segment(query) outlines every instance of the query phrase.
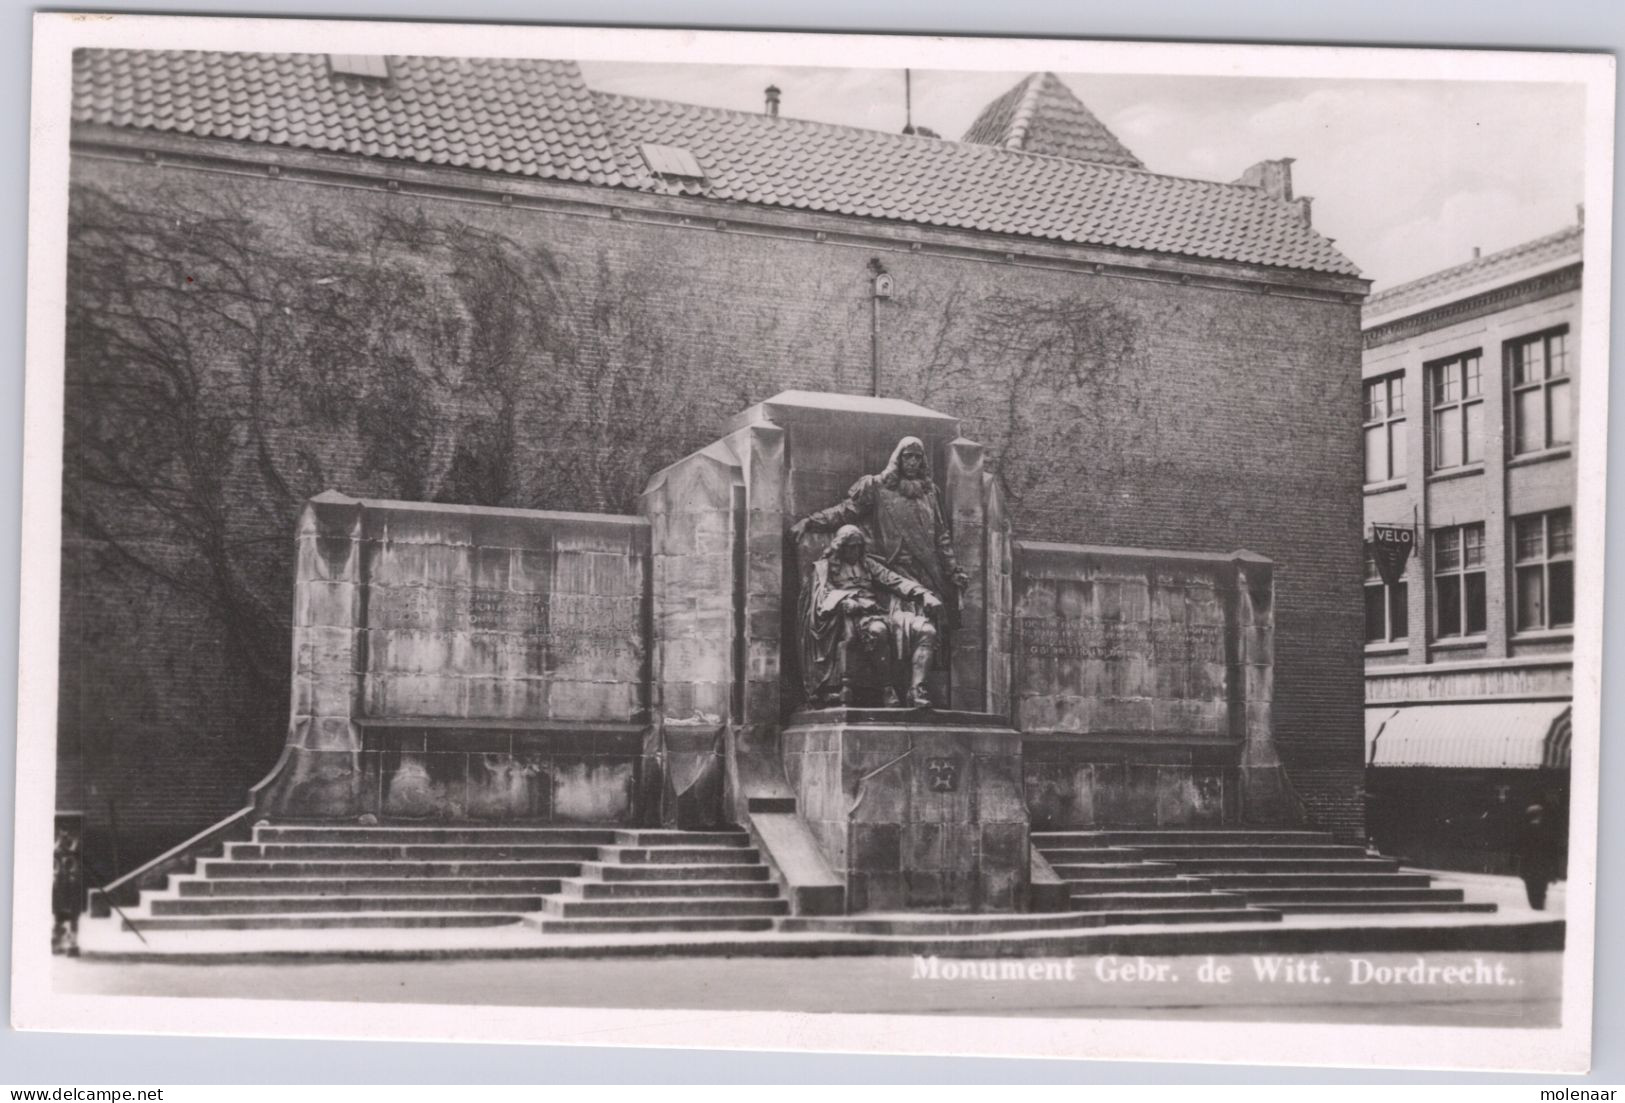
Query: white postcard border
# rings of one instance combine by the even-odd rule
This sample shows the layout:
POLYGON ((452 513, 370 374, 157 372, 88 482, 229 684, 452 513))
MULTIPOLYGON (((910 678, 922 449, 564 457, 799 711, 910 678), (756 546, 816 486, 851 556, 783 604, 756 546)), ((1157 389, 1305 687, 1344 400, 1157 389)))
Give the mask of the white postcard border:
MULTIPOLYGON (((1463 50, 1261 46, 728 32, 594 30, 578 28, 57 14, 36 17, 29 240, 28 369, 25 416, 17 814, 13 939, 13 1023, 23 1029, 309 1038, 357 1038, 735 1048, 1428 1068, 1583 1071, 1589 1062, 1592 1003, 1602 624, 1601 600, 1577 601, 1571 851, 1562 1027, 1552 1031, 1412 1027, 1181 1022, 1173 1029, 1149 1030, 1144 1020, 1074 1020, 523 1008, 73 996, 52 990, 49 944, 50 829, 54 800, 68 142, 70 51, 81 46, 598 58, 768 64, 1265 76, 1572 82, 1587 85, 1586 234, 1582 358, 1589 364, 1608 364, 1614 67, 1607 55, 1463 50)), ((1577 562, 1579 594, 1602 595, 1608 374, 1585 374, 1579 420, 1577 528, 1582 547, 1597 549, 1577 562)))

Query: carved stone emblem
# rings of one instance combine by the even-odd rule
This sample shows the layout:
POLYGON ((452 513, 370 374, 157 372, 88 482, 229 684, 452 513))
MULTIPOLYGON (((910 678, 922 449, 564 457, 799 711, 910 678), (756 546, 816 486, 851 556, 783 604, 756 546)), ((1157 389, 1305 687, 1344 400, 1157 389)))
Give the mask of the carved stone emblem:
POLYGON ((926 765, 931 791, 936 792, 952 792, 958 790, 960 769, 960 760, 955 757, 935 757, 927 759, 926 765))

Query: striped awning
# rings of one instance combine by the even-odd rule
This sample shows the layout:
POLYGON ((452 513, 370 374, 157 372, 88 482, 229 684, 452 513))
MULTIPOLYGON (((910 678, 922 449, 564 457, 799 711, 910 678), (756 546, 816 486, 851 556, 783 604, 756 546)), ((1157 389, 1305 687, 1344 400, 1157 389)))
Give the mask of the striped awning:
POLYGON ((1570 762, 1571 730, 1571 705, 1566 701, 1508 702, 1375 707, 1366 710, 1367 764, 1374 766, 1444 767, 1503 769, 1567 768, 1570 762))

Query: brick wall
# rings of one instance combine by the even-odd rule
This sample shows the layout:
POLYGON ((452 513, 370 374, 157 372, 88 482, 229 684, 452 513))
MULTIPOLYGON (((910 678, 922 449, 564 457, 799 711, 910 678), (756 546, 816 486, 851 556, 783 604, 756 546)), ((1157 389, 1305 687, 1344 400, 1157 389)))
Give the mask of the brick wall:
MULTIPOLYGON (((1282 752, 1304 798, 1324 826, 1356 828, 1361 758, 1359 307, 1330 297, 1234 290, 1007 263, 999 254, 953 255, 879 242, 872 248, 711 227, 649 224, 255 176, 79 157, 74 165, 68 397, 81 413, 113 401, 105 385, 109 344, 88 338, 132 271, 150 275, 158 345, 184 348, 202 408, 245 412, 217 433, 212 498, 253 602, 223 605, 204 584, 181 596, 142 566, 65 574, 62 754, 92 748, 81 769, 64 765, 62 803, 94 809, 87 786, 124 796, 124 831, 197 829, 236 806, 279 748, 286 700, 241 716, 243 664, 264 684, 286 678, 286 650, 234 651, 217 640, 254 603, 287 620, 296 501, 331 486, 357 496, 420 498, 567 510, 631 512, 649 474, 720 435, 732 414, 785 388, 868 393, 872 307, 882 392, 961 417, 966 435, 987 445, 1018 538, 1205 551, 1255 550, 1277 563, 1276 723, 1282 752), (878 256, 895 276, 896 297, 872 305, 867 262, 878 256), (135 228, 168 245, 147 261, 119 242, 135 228), (133 258, 111 273, 95 267, 114 254, 133 258), (416 421, 390 420, 401 408, 428 412, 416 421)), ((210 549, 166 508, 97 484, 79 487, 95 522, 67 519, 87 563, 135 532, 187 581, 211 574, 210 549)), ((84 432, 117 443, 116 431, 94 420, 84 432)), ((155 370, 130 355, 130 372, 155 370)))

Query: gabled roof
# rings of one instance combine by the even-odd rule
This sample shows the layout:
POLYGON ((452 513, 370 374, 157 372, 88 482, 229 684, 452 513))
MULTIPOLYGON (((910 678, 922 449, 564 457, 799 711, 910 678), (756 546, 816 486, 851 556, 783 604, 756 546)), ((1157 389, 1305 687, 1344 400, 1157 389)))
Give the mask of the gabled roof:
POLYGON ((1140 169, 1144 166, 1053 72, 1033 73, 988 105, 962 137, 965 143, 997 146, 1078 160, 1140 169))
POLYGON ((1367 322, 1380 317, 1385 318, 1433 305, 1441 301, 1512 282, 1582 260, 1584 224, 1577 224, 1548 235, 1442 270, 1369 296, 1364 305, 1363 314, 1367 322))
POLYGON ((1286 204, 1253 187, 1164 176, 1127 168, 1011 149, 591 92, 572 62, 390 57, 388 80, 330 75, 325 55, 242 55, 119 50, 75 53, 74 122, 156 130, 518 174, 662 194, 689 195, 745 203, 1350 276, 1359 270, 1286 204), (688 150, 704 177, 655 176, 641 150, 645 144, 688 150))
POLYGON ((77 50, 74 55, 73 121, 433 163, 613 186, 620 183, 615 154, 574 61, 389 57, 387 81, 332 75, 327 55, 108 50, 77 50))
MULTIPOLYGON (((599 93, 599 113, 613 131, 629 139, 686 147, 705 171, 704 181, 649 181, 656 191, 1038 238, 1352 275, 1359 271, 1324 238, 1303 223, 1292 208, 1253 187, 1193 180, 1003 149, 756 114, 599 93)), ((624 177, 636 171, 635 153, 621 165, 624 177)))

